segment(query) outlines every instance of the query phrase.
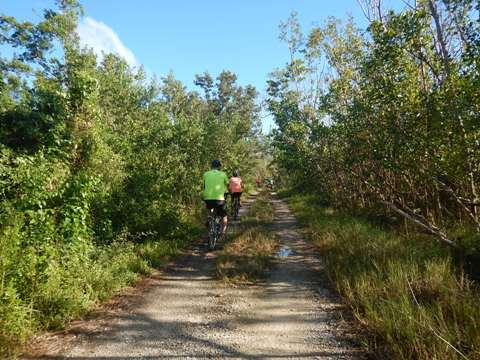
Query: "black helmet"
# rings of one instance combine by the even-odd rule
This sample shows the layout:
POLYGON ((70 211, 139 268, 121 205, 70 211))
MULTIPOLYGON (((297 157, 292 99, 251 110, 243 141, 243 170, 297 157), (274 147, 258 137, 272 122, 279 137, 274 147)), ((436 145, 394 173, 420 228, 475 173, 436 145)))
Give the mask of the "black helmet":
POLYGON ((239 170, 234 170, 233 172, 233 176, 236 177, 238 177, 240 175, 239 170))
POLYGON ((217 159, 216 159, 212 161, 211 167, 217 169, 221 168, 221 162, 217 159))

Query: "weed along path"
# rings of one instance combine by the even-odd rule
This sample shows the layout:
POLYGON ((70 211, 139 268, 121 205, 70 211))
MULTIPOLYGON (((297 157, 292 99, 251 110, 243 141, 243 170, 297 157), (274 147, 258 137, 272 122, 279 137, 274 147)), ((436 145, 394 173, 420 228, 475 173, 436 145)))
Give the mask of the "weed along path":
MULTIPOLYGON (((54 340, 46 341, 52 345, 36 355, 44 359, 186 359, 208 358, 217 359, 361 359, 361 353, 338 336, 338 316, 341 306, 321 283, 321 262, 314 256, 314 252, 302 239, 295 220, 285 203, 274 197, 272 201, 276 218, 270 229, 278 236, 280 249, 264 279, 254 285, 231 286, 215 277, 215 262, 216 252, 205 252, 200 245, 156 276, 144 293, 136 294, 135 306, 118 312, 106 320, 90 320, 54 340)), ((241 210, 241 216, 248 212, 249 202, 241 210)))

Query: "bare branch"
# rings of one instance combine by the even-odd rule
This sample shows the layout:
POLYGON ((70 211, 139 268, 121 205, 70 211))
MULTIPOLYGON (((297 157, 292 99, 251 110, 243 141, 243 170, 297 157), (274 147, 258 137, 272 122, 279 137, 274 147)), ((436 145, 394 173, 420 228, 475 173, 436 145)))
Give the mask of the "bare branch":
POLYGON ((472 212, 464 203, 455 193, 453 189, 438 179, 435 178, 435 181, 451 196, 455 199, 455 200, 462 210, 466 211, 465 212, 474 223, 476 226, 477 232, 480 232, 480 224, 472 212))
POLYGON ((416 5, 411 5, 409 1, 405 0, 401 0, 410 10, 414 10, 415 12, 416 8, 416 5))
POLYGON ((383 200, 380 202, 387 206, 392 210, 403 217, 411 221, 428 232, 429 233, 437 238, 441 242, 453 248, 458 248, 458 246, 455 242, 451 240, 441 231, 437 227, 430 225, 432 224, 425 223, 419 219, 419 215, 413 216, 400 208, 391 202, 383 200))
POLYGON ((369 9, 368 4, 365 3, 365 0, 357 0, 357 2, 359 5, 367 20, 370 22, 372 21, 369 9))
POLYGON ((437 38, 441 52, 442 58, 447 76, 450 75, 450 70, 449 55, 444 35, 444 31, 440 20, 440 16, 438 12, 437 6, 433 0, 428 0, 428 4, 435 26, 437 38))

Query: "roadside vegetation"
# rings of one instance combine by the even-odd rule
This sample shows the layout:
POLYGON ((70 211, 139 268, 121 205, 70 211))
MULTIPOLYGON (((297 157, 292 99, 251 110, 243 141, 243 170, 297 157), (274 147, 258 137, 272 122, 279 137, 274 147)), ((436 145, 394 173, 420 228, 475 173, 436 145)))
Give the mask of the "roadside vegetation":
POLYGON ((8 358, 32 334, 43 329, 58 329, 71 319, 80 316, 99 303, 184 248, 195 235, 201 206, 200 194, 201 176, 213 158, 221 158, 227 172, 238 168, 246 180, 258 160, 259 110, 254 86, 238 86, 235 74, 226 70, 214 77, 207 73, 197 75, 194 81, 199 91, 190 91, 170 74, 156 79, 148 79, 142 68, 132 68, 120 57, 110 54, 98 59, 90 49, 81 49, 75 30, 82 10, 76 0, 58 0, 56 8, 41 12, 37 23, 23 22, 5 14, 0 16, 0 46, 8 50, 0 60, 0 354, 8 358))
POLYGON ((381 358, 402 359, 480 359, 480 312, 478 306, 480 295, 480 287, 457 270, 450 252, 440 245, 431 241, 428 236, 414 233, 408 235, 376 226, 363 217, 346 214, 325 205, 314 195, 297 195, 287 197, 289 204, 304 228, 308 239, 317 245, 326 263, 326 269, 332 282, 352 309, 361 326, 360 335, 367 346, 381 358))
POLYGON ((351 20, 331 19, 303 34, 296 13, 282 24, 280 36, 287 43, 292 59, 286 66, 273 72, 269 84, 267 104, 278 126, 272 135, 273 154, 279 178, 288 187, 319 194, 334 207, 353 210, 364 209, 380 214, 391 214, 431 235, 432 241, 439 241, 449 247, 471 254, 480 251, 480 100, 480 23, 478 19, 479 2, 474 0, 425 0, 412 2, 400 12, 383 8, 378 0, 362 0, 370 24, 365 32, 351 20))
POLYGON ((273 71, 269 82, 267 103, 277 125, 272 135, 272 154, 279 184, 293 193, 311 194, 311 196, 292 196, 290 202, 327 259, 329 274, 371 337, 368 345, 387 358, 404 359, 480 359, 480 297, 478 287, 480 279, 480 92, 480 24, 478 20, 479 2, 474 0, 458 1, 433 0, 405 1, 402 10, 387 9, 381 0, 360 0, 369 25, 366 29, 361 29, 351 20, 330 19, 304 33, 294 12, 280 27, 280 36, 287 44, 292 59, 284 67, 273 71))
MULTIPOLYGON (((207 71, 192 79, 199 91, 191 91, 171 74, 150 80, 141 67, 130 67, 123 59, 110 53, 98 58, 92 50, 80 48, 76 28, 83 11, 77 0, 56 0, 55 7, 38 14, 36 23, 24 22, 4 14, 0 15, 0 280, 0 356, 11 357, 32 334, 45 329, 55 329, 86 312, 181 251, 200 230, 200 178, 214 157, 221 159, 227 172, 238 168, 246 181, 265 175, 267 158, 277 185, 312 196, 294 196, 289 199, 312 239, 325 254, 330 276, 371 336, 366 342, 379 353, 397 359, 480 359, 479 291, 480 269, 480 41, 479 2, 475 0, 407 0, 403 11, 386 11, 379 0, 359 0, 370 24, 364 32, 351 20, 331 19, 303 34, 295 13, 280 26, 280 38, 287 43, 291 61, 270 75, 266 104, 276 124, 264 156, 266 145, 259 132, 260 116, 256 88, 238 85, 235 73, 225 70, 213 77, 207 71)), ((219 254, 217 268, 219 276, 231 282, 252 282, 264 275, 278 242, 268 229, 274 214, 266 194, 259 195, 240 229, 219 254)))
POLYGON ((222 250, 219 252, 216 264, 218 276, 228 283, 236 284, 243 283, 252 283, 264 277, 265 273, 271 265, 271 261, 278 247, 278 241, 269 228, 273 221, 274 215, 274 211, 273 207, 269 201, 269 195, 266 193, 260 193, 255 200, 249 207, 247 215, 242 217, 240 227, 237 232, 227 239, 227 241, 222 250))

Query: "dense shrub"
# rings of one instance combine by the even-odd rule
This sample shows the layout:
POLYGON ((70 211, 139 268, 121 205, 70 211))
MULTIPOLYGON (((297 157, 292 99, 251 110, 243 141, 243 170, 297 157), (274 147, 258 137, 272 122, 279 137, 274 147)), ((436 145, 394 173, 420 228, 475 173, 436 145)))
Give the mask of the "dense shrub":
POLYGON ((146 79, 143 69, 130 68, 122 58, 109 54, 99 60, 89 49, 80 49, 75 32, 80 7, 75 0, 58 1, 58 9, 46 10, 42 19, 36 24, 21 22, 5 15, 0 16, 0 45, 16 49, 11 59, 0 57, 0 353, 7 354, 37 328, 59 328, 68 320, 82 314, 100 301, 106 298, 179 251, 196 232, 192 225, 200 207, 201 176, 213 158, 221 158, 229 171, 235 168, 249 169, 256 156, 259 117, 255 88, 237 86, 235 74, 224 70, 215 80, 207 73, 197 76, 196 83, 203 88, 204 95, 188 90, 170 74, 159 81, 146 79))

